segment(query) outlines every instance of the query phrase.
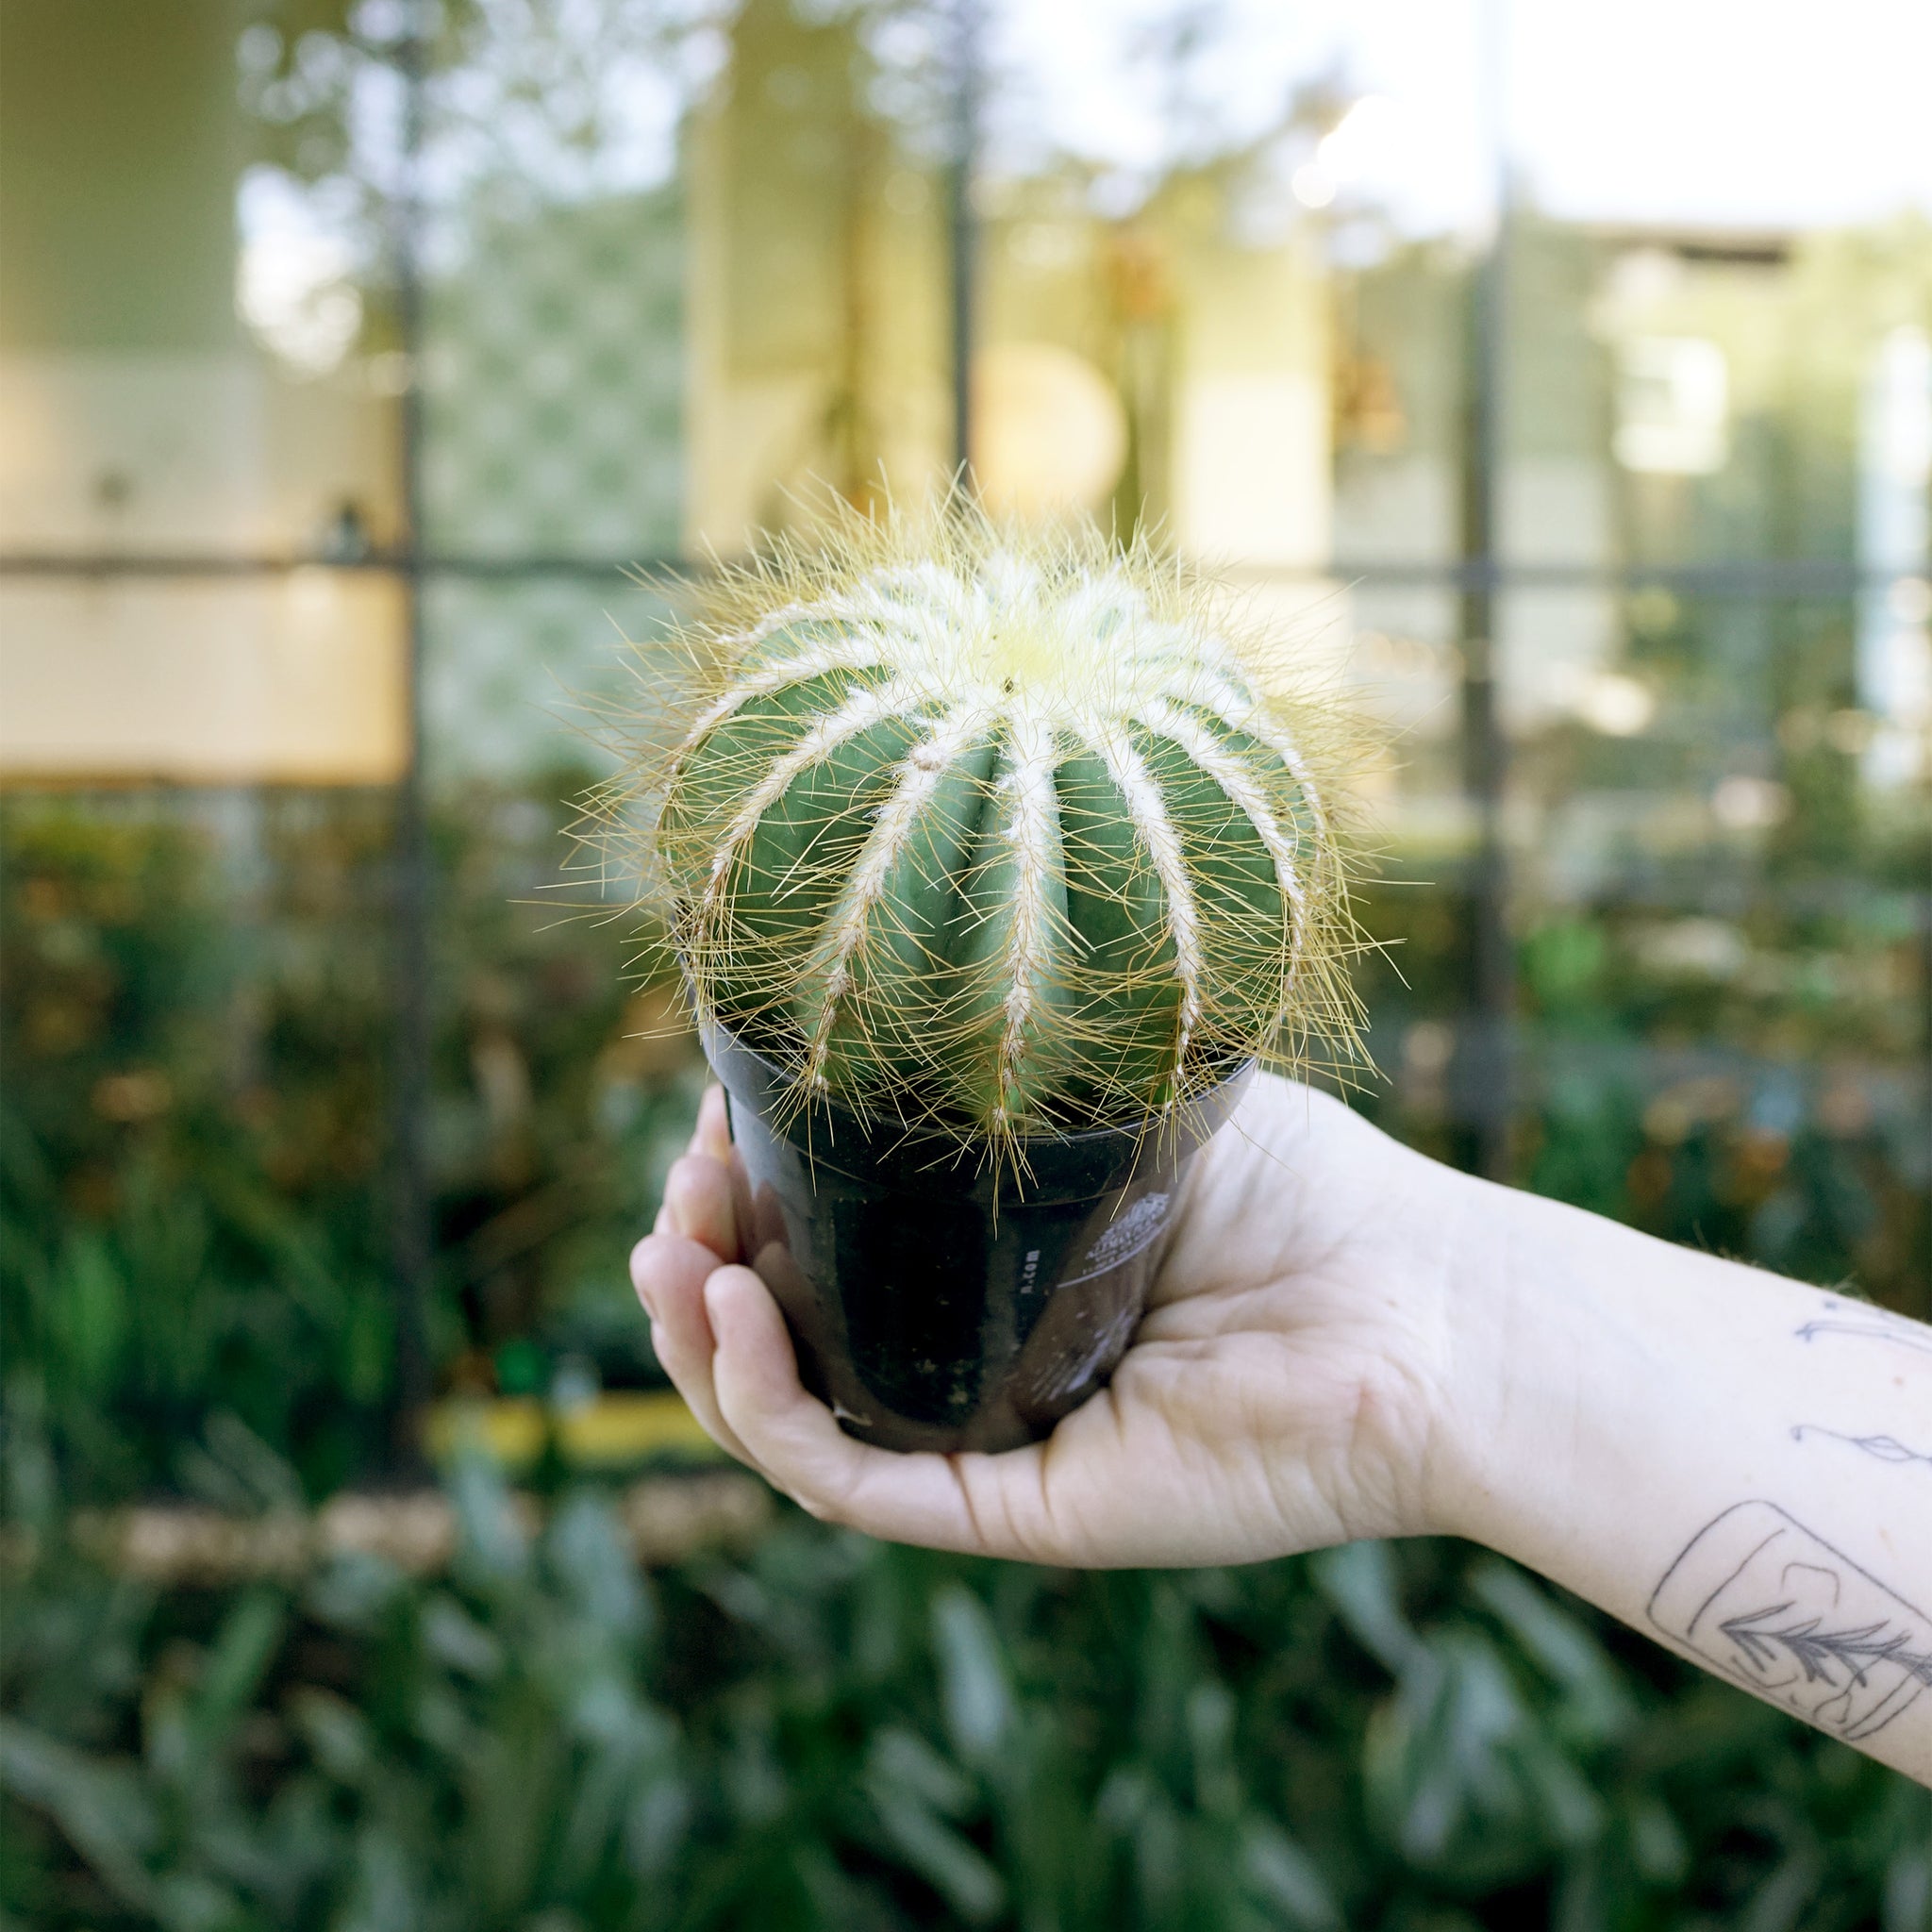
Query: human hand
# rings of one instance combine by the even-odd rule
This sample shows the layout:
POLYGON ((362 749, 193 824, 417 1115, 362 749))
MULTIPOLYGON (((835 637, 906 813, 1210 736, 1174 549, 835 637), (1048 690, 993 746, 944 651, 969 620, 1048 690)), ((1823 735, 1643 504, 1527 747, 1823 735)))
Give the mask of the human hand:
POLYGON ((715 1440, 816 1514, 885 1538, 1064 1566, 1157 1566, 1255 1560, 1356 1539, 1440 1531, 1469 1537, 1524 1563, 1690 1657, 1929 1785, 1932 1778, 1932 1591, 1915 1489, 1932 1454, 1932 1331, 1899 1315, 1643 1236, 1582 1211, 1458 1174, 1397 1145, 1329 1098, 1264 1075, 1189 1172, 1142 1323, 1110 1383, 1039 1444, 1002 1455, 896 1455, 855 1441, 801 1386, 783 1317, 740 1245, 743 1190, 719 1091, 707 1094, 691 1151, 673 1167, 658 1230, 634 1251, 633 1272, 661 1360, 715 1440), (1705 1615, 1741 1577, 1739 1615, 1705 1615))
POLYGON ((786 1324, 741 1242, 743 1186, 720 1089, 707 1092, 691 1150, 673 1166, 656 1230, 634 1250, 631 1268, 660 1361, 712 1438, 813 1513, 892 1540, 1060 1565, 1105 1567, 1247 1561, 1360 1538, 1417 1533, 1439 1526, 1430 1455, 1457 1354, 1450 1265, 1461 1178, 1397 1144, 1332 1099, 1272 1075, 1256 1078, 1234 1119, 1199 1152, 1187 1178, 1142 1323, 1110 1383, 1039 1444, 1005 1454, 898 1455, 857 1442, 801 1385, 786 1324))

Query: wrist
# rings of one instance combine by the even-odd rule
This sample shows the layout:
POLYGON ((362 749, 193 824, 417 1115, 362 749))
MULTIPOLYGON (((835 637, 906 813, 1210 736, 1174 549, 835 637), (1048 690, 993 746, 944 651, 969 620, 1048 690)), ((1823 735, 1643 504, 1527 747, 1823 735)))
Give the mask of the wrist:
POLYGON ((1591 1524, 1624 1512, 1663 1483, 1679 1459, 1674 1440, 1705 1412, 1720 1365, 1712 1347, 1736 1285, 1731 1268, 1565 1205, 1465 1177, 1464 1219, 1456 1242, 1454 1355, 1430 1500, 1433 1524, 1562 1577, 1590 1568, 1591 1524))
POLYGON ((1580 1461, 1593 1458, 1597 1432, 1614 1426, 1604 1413, 1609 1365, 1629 1354, 1628 1305, 1607 1305, 1581 1252, 1627 1236, 1627 1231, 1561 1205, 1460 1174, 1452 1191, 1455 1220, 1441 1231, 1446 1261, 1448 1362, 1430 1465, 1427 1505, 1431 1531, 1468 1539, 1520 1557, 1576 1496, 1580 1461))

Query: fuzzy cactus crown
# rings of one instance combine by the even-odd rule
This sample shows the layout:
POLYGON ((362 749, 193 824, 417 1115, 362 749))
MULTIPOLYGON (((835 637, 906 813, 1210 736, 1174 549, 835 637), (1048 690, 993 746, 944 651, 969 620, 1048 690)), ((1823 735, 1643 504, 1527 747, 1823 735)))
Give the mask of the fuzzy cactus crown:
POLYGON ((848 520, 824 551, 784 550, 719 582, 698 622, 638 649, 649 701, 636 714, 625 771, 604 813, 663 919, 701 1019, 721 1022, 790 1072, 799 1100, 828 1096, 867 1116, 950 1129, 1000 1152, 1032 1135, 1163 1116, 1248 1056, 1352 1039, 1352 1005, 1341 965, 1352 933, 1334 822, 1334 782, 1346 732, 1332 699, 1295 691, 1284 645, 1232 625, 1202 585, 1143 547, 1123 554, 1096 539, 1024 539, 957 509, 936 522, 848 520))

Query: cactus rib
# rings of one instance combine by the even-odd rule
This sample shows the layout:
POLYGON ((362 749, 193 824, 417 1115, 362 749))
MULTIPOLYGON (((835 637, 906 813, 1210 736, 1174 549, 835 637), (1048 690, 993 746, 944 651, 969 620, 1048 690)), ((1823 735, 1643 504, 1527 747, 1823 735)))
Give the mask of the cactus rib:
POLYGON ((1123 801, 1135 835, 1144 848, 1164 894, 1166 922, 1174 951, 1174 975, 1181 991, 1173 1048, 1175 1064, 1181 1063, 1200 1016, 1202 974, 1200 923, 1195 895, 1177 836, 1145 762, 1120 727, 1101 719, 1083 720, 1084 737, 1098 756, 1123 801))
POLYGON ((891 685, 861 692, 848 700, 836 713, 817 719, 797 745, 777 760, 749 793, 711 860, 700 918, 713 917, 738 851, 756 830, 765 812, 790 789, 794 779, 871 725, 890 716, 903 694, 891 685))
POLYGON ((816 650, 763 666, 708 707, 687 734, 687 743, 694 743, 714 727, 743 708, 748 702, 839 671, 860 673, 876 668, 880 660, 876 650, 859 647, 836 650, 822 646, 816 650))
POLYGON ((1157 735, 1173 741, 1244 815, 1272 859, 1285 907, 1290 960, 1288 989, 1292 986, 1307 924, 1305 896, 1297 873, 1293 847, 1274 821, 1263 792, 1235 758, 1226 755, 1211 735, 1173 704, 1163 701, 1145 707, 1142 719, 1157 735))
POLYGON ((812 969, 814 978, 823 978, 824 1004, 810 1037, 805 1073, 815 1089, 827 1088, 825 1071, 834 1027, 850 984, 853 959, 867 937, 868 922, 882 899, 894 865, 902 859, 920 815, 954 763, 975 738, 984 734, 993 720, 986 706, 967 703, 947 715, 908 753, 898 770, 893 789, 871 831, 827 924, 830 955, 812 969))

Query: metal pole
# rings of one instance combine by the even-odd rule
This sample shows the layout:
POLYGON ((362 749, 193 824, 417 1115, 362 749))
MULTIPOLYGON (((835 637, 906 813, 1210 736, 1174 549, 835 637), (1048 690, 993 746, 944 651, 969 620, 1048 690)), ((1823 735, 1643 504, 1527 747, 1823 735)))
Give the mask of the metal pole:
POLYGON ((405 608, 408 726, 407 761, 397 788, 393 862, 394 1038, 392 1070, 392 1297, 395 1359, 389 1450, 401 1469, 421 1461, 420 1418, 430 1393, 426 1316, 433 1255, 432 1209, 425 1147, 432 1040, 430 922, 432 882, 424 776, 423 674, 424 646, 422 448, 423 300, 420 242, 421 203, 420 165, 429 51, 417 16, 398 56, 405 92, 401 177, 392 209, 397 325, 407 375, 399 400, 401 519, 397 560, 405 608))
MULTIPOLYGON (((1919 957, 1922 1033, 1920 1069, 1924 1086, 1921 1098, 1925 1138, 1924 1145, 1932 1148, 1932 891, 1918 896, 1919 957)), ((1917 1206, 1917 1237, 1907 1253, 1916 1252, 1919 1262, 1914 1272, 1919 1284, 1917 1307, 1907 1306, 1905 1311, 1923 1321, 1932 1321, 1932 1175, 1920 1167, 1920 1196, 1917 1206)))
POLYGON ((959 488, 972 491, 972 366, 975 342, 978 236, 974 193, 978 154, 983 79, 981 0, 953 0, 952 92, 954 137, 948 185, 948 208, 951 283, 951 365, 954 420, 954 465, 959 488))
POLYGON ((1497 206, 1491 240, 1472 281, 1463 511, 1465 583, 1460 601, 1464 783, 1477 818, 1477 840, 1469 882, 1469 1018, 1460 1048, 1458 1111, 1469 1131, 1471 1165, 1494 1180, 1507 1177, 1513 1105, 1514 962, 1507 924, 1508 869, 1501 822, 1509 752, 1499 716, 1496 684, 1501 531, 1501 473, 1506 455, 1505 390, 1508 327, 1507 291, 1514 186, 1508 155, 1505 91, 1507 19, 1505 0, 1493 0, 1485 16, 1497 206))

